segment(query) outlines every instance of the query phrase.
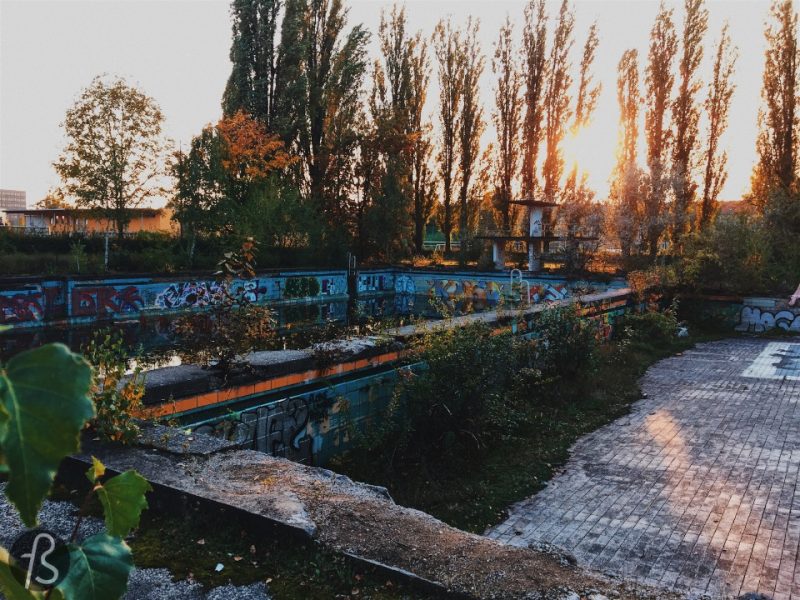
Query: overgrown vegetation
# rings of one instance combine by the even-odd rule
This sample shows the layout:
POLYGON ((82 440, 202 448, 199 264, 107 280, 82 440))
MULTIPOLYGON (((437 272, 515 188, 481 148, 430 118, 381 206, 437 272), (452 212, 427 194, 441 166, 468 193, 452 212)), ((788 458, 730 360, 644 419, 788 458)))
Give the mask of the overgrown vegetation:
POLYGON ((129 351, 124 342, 122 332, 114 329, 104 329, 94 333, 90 341, 83 349, 84 356, 93 367, 92 387, 90 392, 95 408, 95 416, 91 424, 98 434, 106 440, 127 443, 134 441, 138 435, 139 428, 134 416, 141 406, 145 388, 140 366, 135 368, 128 374, 129 351))
POLYGON ((501 519, 507 506, 537 491, 567 457, 568 447, 582 435, 623 414, 640 395, 637 380, 652 362, 691 345, 692 340, 676 338, 677 320, 673 310, 629 316, 616 328, 614 340, 600 345, 592 321, 582 322, 571 309, 547 311, 537 326, 538 337, 530 342, 506 333, 494 335, 480 325, 428 335, 420 341, 414 359, 425 362, 429 368, 410 371, 403 380, 379 432, 362 439, 354 450, 335 461, 334 468, 356 479, 388 487, 397 502, 424 510, 455 526, 479 533, 501 519))
POLYGON ((255 302, 245 285, 233 283, 238 279, 252 280, 255 276, 255 255, 258 245, 254 239, 246 239, 238 251, 226 253, 218 265, 220 269, 216 274, 218 281, 214 300, 207 311, 189 314, 178 319, 175 324, 175 331, 181 338, 181 355, 192 363, 212 366, 227 377, 238 367, 245 364, 244 357, 249 353, 262 348, 265 341, 273 335, 275 322, 270 309, 255 302))
POLYGON ((718 218, 714 225, 701 234, 696 234, 689 239, 686 253, 669 271, 676 285, 698 291, 734 294, 790 294, 797 286, 800 273, 800 248, 796 242, 797 233, 800 229, 800 192, 773 191, 763 213, 750 210, 738 215, 718 218))

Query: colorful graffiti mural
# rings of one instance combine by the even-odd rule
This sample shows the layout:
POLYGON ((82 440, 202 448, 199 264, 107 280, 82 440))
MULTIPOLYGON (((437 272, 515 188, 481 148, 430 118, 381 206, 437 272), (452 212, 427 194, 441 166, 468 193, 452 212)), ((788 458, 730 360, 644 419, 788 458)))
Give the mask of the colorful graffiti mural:
POLYGON ((66 311, 62 289, 58 286, 38 284, 33 286, 27 286, 23 288, 0 290, 0 324, 34 324, 63 315, 66 311))
POLYGON ((503 291, 503 285, 495 281, 478 281, 447 279, 429 281, 429 296, 445 302, 450 302, 458 300, 470 300, 478 302, 484 302, 490 306, 494 306, 500 301, 503 291))
POLYGON ((242 412, 236 420, 225 419, 215 424, 204 425, 194 428, 196 432, 209 434, 234 441, 242 447, 252 449, 302 462, 311 462, 313 455, 313 436, 309 434, 310 399, 303 397, 294 397, 249 411, 242 412))
POLYGON ((569 297, 569 288, 563 284, 557 284, 553 285, 547 284, 545 285, 536 285, 531 287, 531 301, 535 303, 546 301, 556 301, 563 300, 569 297))
MULTIPOLYGON (((442 279, 429 281, 429 296, 445 302, 464 300, 485 304, 491 307, 499 303, 503 296, 517 296, 527 290, 515 286, 511 290, 508 285, 494 280, 442 279)), ((565 299, 569 297, 569 288, 564 284, 533 284, 530 289, 531 297, 531 302, 556 301, 565 299)))
POLYGON ((416 286, 413 278, 404 274, 396 276, 394 283, 394 290, 396 294, 412 295, 416 294, 416 286))
POLYGON ((217 282, 192 282, 180 282, 170 285, 155 297, 155 306, 163 309, 196 308, 209 306, 221 300, 224 295, 224 290, 217 282))

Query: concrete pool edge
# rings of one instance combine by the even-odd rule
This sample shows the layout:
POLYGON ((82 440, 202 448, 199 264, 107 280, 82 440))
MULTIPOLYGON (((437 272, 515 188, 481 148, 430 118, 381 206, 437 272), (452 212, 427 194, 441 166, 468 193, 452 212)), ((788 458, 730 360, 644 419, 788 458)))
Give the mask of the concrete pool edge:
POLYGON ((527 549, 509 547, 478 535, 457 530, 420 511, 396 505, 382 488, 361 484, 327 470, 309 467, 254 451, 233 449, 208 436, 161 428, 152 440, 163 440, 146 447, 107 445, 86 438, 81 453, 68 459, 61 470, 66 478, 81 477, 93 455, 105 463, 110 473, 135 468, 153 484, 152 500, 168 500, 175 510, 199 503, 212 508, 228 508, 278 535, 311 540, 366 567, 376 568, 430 592, 457 598, 530 598, 532 592, 561 594, 564 580, 574 589, 592 589, 613 597, 664 598, 675 597, 652 588, 606 579, 599 574, 562 565, 554 556, 527 549), (164 442, 164 433, 173 439, 164 442))

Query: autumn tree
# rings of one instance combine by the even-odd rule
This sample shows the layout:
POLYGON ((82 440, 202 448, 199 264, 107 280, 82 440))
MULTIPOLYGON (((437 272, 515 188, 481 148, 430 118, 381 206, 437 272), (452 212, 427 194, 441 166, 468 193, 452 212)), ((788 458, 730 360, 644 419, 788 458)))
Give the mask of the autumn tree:
POLYGON ((524 114, 522 134, 522 174, 521 181, 523 197, 533 198, 538 186, 537 173, 539 154, 543 133, 542 125, 545 112, 545 93, 547 82, 547 55, 546 51, 547 33, 547 17, 545 0, 530 0, 525 9, 522 52, 524 80, 524 114))
POLYGON ((575 132, 589 125, 602 89, 600 82, 595 84, 592 70, 599 41, 597 24, 593 23, 590 27, 584 45, 579 68, 579 75, 578 88, 576 94, 576 105, 574 111, 574 119, 572 128, 575 132))
POLYGON ((240 109, 234 115, 221 119, 216 127, 221 143, 221 164, 231 179, 229 190, 230 197, 240 203, 245 203, 251 185, 264 181, 274 172, 283 170, 295 162, 296 158, 289 156, 282 141, 277 135, 268 133, 265 125, 240 109))
POLYGON ((479 82, 484 69, 484 58, 478 40, 479 22, 469 17, 463 42, 463 77, 459 124, 459 224, 461 264, 466 262, 467 241, 470 230, 470 221, 475 219, 470 210, 470 195, 473 177, 477 166, 480 150, 480 141, 485 125, 480 98, 479 82))
POLYGON ((697 73, 703 57, 703 41, 707 30, 708 12, 705 7, 705 0, 684 0, 685 11, 681 42, 680 57, 678 63, 678 91, 672 106, 672 117, 674 125, 674 142, 672 148, 672 185, 674 196, 673 208, 672 241, 675 246, 679 248, 682 239, 691 228, 694 218, 694 206, 696 201, 697 185, 693 176, 693 171, 699 160, 700 145, 698 137, 700 113, 700 102, 697 97, 702 85, 697 73))
POLYGON ((438 116, 440 128, 439 153, 437 157, 439 175, 442 185, 441 208, 441 225, 445 238, 445 251, 449 253, 451 249, 451 237, 454 223, 453 212, 453 194, 458 156, 458 148, 460 125, 460 117, 459 112, 462 101, 464 81, 464 62, 462 52, 462 37, 459 31, 454 29, 450 20, 443 20, 437 24, 433 37, 434 52, 438 67, 439 99, 438 116))
POLYGON ((647 251, 652 260, 656 257, 660 240, 668 224, 666 209, 669 180, 667 170, 671 139, 668 118, 674 81, 674 63, 677 52, 677 36, 672 17, 674 11, 666 8, 662 1, 650 34, 650 45, 645 79, 646 87, 645 97, 647 104, 645 116, 645 131, 647 146, 647 162, 650 180, 650 190, 647 196, 644 209, 644 237, 647 251))
POLYGON ((242 111, 238 111, 234 115, 221 119, 216 126, 207 125, 191 142, 188 152, 177 152, 171 164, 172 174, 176 181, 175 192, 170 203, 174 211, 174 217, 181 225, 181 233, 188 238, 190 260, 197 236, 220 230, 236 229, 240 234, 256 224, 250 222, 268 218, 265 210, 250 211, 251 207, 268 187, 274 192, 272 178, 294 163, 296 159, 288 155, 280 138, 274 134, 269 134, 264 124, 242 111), (259 212, 259 218, 252 218, 253 212, 259 212))
POLYGON ((495 161, 496 182, 495 205, 501 216, 502 226, 505 231, 512 231, 512 214, 510 202, 513 198, 513 186, 519 168, 520 146, 520 131, 522 112, 522 75, 515 49, 513 34, 513 26, 509 16, 506 21, 499 34, 492 62, 492 70, 496 77, 495 98, 495 107, 492 117, 497 135, 497 147, 495 161))
POLYGON ((567 0, 562 0, 561 6, 550 49, 547 67, 547 86, 545 94, 545 127, 546 153, 543 168, 544 196, 547 201, 553 202, 557 200, 560 183, 564 169, 564 161, 561 147, 573 110, 571 105, 572 99, 569 92, 572 84, 570 52, 574 42, 574 15, 567 0))
POLYGON ((638 165, 639 109, 641 102, 640 82, 637 50, 631 49, 624 52, 618 65, 617 94, 620 115, 619 120, 619 135, 616 164, 612 176, 610 195, 612 203, 614 233, 620 245, 622 257, 630 257, 638 242, 641 234, 641 223, 646 192, 646 178, 638 165))
POLYGON ((71 207, 65 198, 62 190, 56 187, 49 189, 46 195, 35 204, 36 208, 41 209, 62 209, 71 207))
POLYGON ((706 229, 716 215, 718 208, 718 197, 727 179, 727 152, 720 147, 721 138, 727 129, 730 104, 735 88, 733 79, 738 52, 731 42, 728 24, 723 27, 714 57, 711 81, 708 87, 708 94, 703 106, 708 120, 704 146, 702 192, 699 219, 699 225, 702 230, 706 229))
POLYGON ((794 9, 792 0, 775 0, 771 7, 771 20, 765 29, 766 49, 762 88, 762 107, 759 114, 759 133, 756 146, 758 155, 758 161, 752 179, 753 200, 763 209, 766 205, 773 190, 791 191, 797 180, 798 113, 797 109, 798 89, 798 17, 794 9))
POLYGON ((232 68, 223 96, 223 112, 225 116, 232 116, 239 111, 245 111, 270 129, 275 106, 275 86, 277 67, 276 33, 283 0, 233 0, 231 5, 232 27, 232 43, 230 53, 232 68))
POLYGON ((114 224, 118 237, 122 237, 131 218, 131 209, 139 207, 164 196, 165 158, 167 154, 167 143, 162 134, 163 114, 153 99, 121 78, 107 80, 98 77, 86 88, 73 106, 68 110, 63 125, 67 140, 65 147, 54 165, 62 180, 63 193, 73 198, 78 206, 94 209, 102 216, 114 224))

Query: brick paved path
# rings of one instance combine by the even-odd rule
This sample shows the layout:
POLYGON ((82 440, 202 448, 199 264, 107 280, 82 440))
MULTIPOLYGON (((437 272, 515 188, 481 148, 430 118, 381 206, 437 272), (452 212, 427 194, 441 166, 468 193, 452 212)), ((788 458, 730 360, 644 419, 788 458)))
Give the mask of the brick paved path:
POLYGON ((568 551, 584 566, 693 594, 704 593, 714 598, 736 597, 747 592, 760 592, 779 600, 800 599, 800 487, 800 344, 762 340, 737 339, 699 345, 693 350, 653 365, 641 382, 647 398, 635 404, 631 414, 579 440, 565 469, 539 494, 512 507, 509 518, 486 534, 514 546, 546 541, 568 551))

